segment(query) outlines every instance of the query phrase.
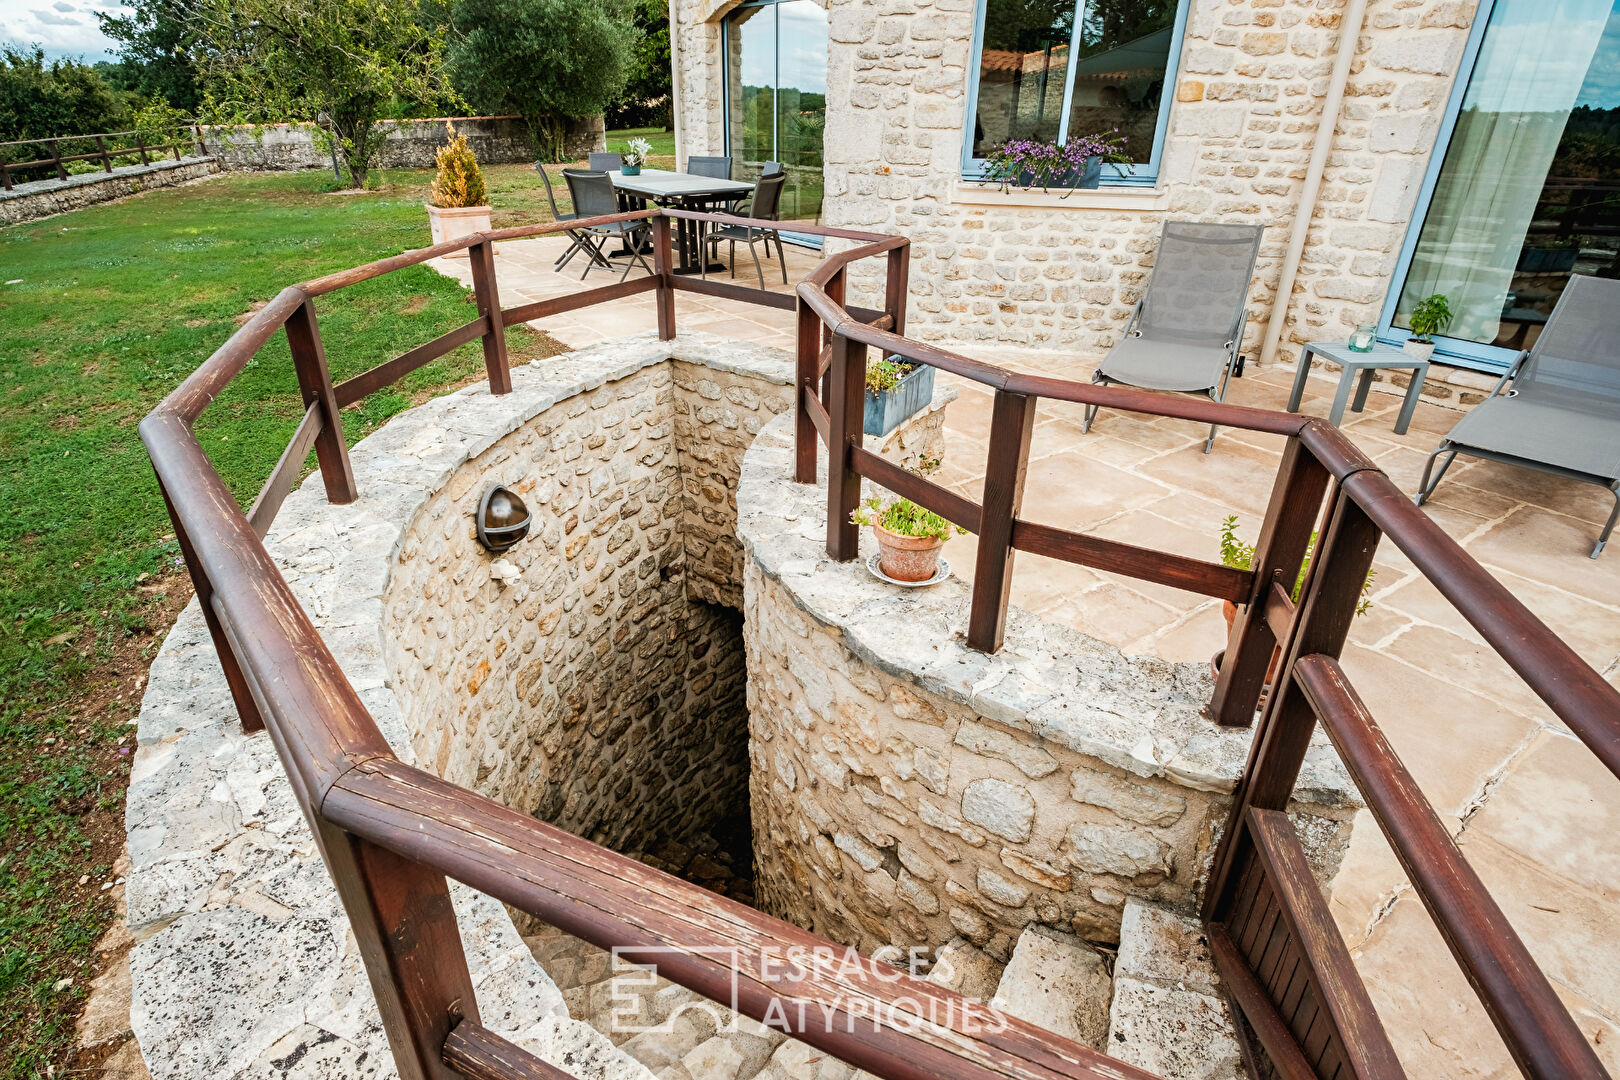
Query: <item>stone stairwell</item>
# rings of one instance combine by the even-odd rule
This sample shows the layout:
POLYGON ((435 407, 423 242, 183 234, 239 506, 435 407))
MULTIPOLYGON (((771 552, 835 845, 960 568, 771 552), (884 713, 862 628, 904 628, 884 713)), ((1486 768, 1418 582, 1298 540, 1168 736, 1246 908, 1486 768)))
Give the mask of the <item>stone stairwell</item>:
MULTIPOLYGON (((929 979, 1170 1080, 1249 1080, 1199 922, 1134 898, 1126 902, 1118 952, 1113 957, 1074 936, 1037 924, 1025 929, 1005 966, 960 937, 938 949, 929 979)), ((571 1016, 592 1026, 656 1080, 868 1080, 870 1075, 667 981, 635 972, 613 972, 610 953, 543 925, 523 938, 562 992, 571 1016)), ((638 1070, 626 1062, 625 1080, 638 1070)))

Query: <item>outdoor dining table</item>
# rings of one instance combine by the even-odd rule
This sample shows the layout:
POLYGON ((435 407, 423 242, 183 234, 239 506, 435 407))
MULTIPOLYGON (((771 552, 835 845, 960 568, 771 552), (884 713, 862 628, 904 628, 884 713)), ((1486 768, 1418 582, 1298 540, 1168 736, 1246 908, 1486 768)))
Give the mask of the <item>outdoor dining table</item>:
MULTIPOLYGON (((617 169, 607 173, 621 199, 621 205, 653 203, 685 210, 700 211, 719 209, 752 192, 754 186, 748 182, 655 169, 644 169, 637 175, 627 176, 617 169)), ((684 219, 677 219, 677 265, 673 272, 679 274, 700 274, 701 223, 684 219)), ((711 270, 725 269, 722 263, 709 266, 711 270)))

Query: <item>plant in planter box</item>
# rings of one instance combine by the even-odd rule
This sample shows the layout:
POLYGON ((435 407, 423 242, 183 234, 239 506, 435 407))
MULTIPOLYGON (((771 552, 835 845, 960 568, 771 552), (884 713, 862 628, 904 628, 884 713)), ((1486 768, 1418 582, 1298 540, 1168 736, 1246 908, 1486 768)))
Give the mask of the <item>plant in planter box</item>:
MULTIPOLYGON (((432 183, 431 200, 426 206, 429 214, 433 243, 437 244, 490 229, 490 208, 487 203, 485 183, 475 157, 464 136, 457 133, 448 121, 446 127, 450 141, 436 152, 437 175, 432 183)), ((454 254, 460 257, 467 256, 464 250, 454 254)))
POLYGON ((1026 190, 1037 187, 1044 191, 1054 188, 1067 189, 1064 196, 1079 188, 1096 188, 1100 181, 1102 163, 1107 162, 1131 170, 1131 160, 1124 152, 1125 138, 1116 132, 1070 137, 1063 145, 1028 139, 1011 139, 987 154, 983 177, 984 181, 998 183, 1004 192, 1013 185, 1026 190))
POLYGON ((1442 332, 1455 318, 1445 294, 1435 293, 1421 300, 1414 308, 1409 319, 1412 334, 1403 345, 1403 351, 1417 359, 1426 361, 1430 359, 1435 349, 1434 335, 1442 332))
POLYGON ((902 357, 892 355, 868 362, 865 374, 866 393, 863 420, 863 433, 874 436, 887 435, 906 419, 927 406, 932 399, 935 379, 933 367, 925 364, 915 364, 902 357))
POLYGON ((626 145, 628 149, 621 155, 622 161, 621 174, 629 176, 639 175, 652 149, 650 142, 644 138, 637 137, 629 140, 626 145))
MULTIPOLYGON (((1234 514, 1223 519, 1220 531, 1220 557, 1222 564, 1235 569, 1250 571, 1256 551, 1255 546, 1244 541, 1238 535, 1239 518, 1234 514)), ((1315 550, 1319 534, 1313 530, 1304 557, 1289 594, 1291 600, 1298 603, 1315 550)), ((1371 609, 1371 601, 1364 598, 1370 588, 1375 573, 1370 569, 1361 589, 1364 597, 1357 605, 1356 615, 1364 615, 1371 609)), ((1235 620, 1237 608, 1233 602, 1226 601, 1222 607, 1229 633, 1235 620)), ((1266 686, 1271 685, 1280 659, 1280 645, 1274 652, 1266 676, 1266 686)), ((1211 662, 1217 675, 1224 655, 1224 649, 1211 662)))
MULTIPOLYGON (((914 582, 927 581, 936 575, 940 552, 946 539, 953 533, 963 534, 967 531, 937 514, 901 497, 886 499, 874 496, 865 500, 851 515, 851 522, 872 528, 880 548, 879 565, 882 573, 897 581, 914 582)), ((926 462, 923 471, 929 471, 926 462)))

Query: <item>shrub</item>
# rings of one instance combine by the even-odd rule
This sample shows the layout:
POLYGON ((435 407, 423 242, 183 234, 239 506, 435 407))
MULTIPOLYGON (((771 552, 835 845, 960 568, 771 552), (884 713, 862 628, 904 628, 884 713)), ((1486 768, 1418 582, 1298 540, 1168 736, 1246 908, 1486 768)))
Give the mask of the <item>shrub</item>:
MULTIPOLYGON (((1250 570, 1256 550, 1255 546, 1244 541, 1237 535, 1238 515, 1230 515, 1223 520, 1220 532, 1220 556, 1223 564, 1234 569, 1250 570)), ((1290 599, 1297 603, 1300 598, 1307 573, 1317 546, 1319 532, 1313 531, 1298 573, 1290 591, 1290 599)), ((1356 611, 1358 615, 1367 613, 1371 608, 1370 600, 1363 599, 1358 603, 1356 611)), ((1369 592, 1375 571, 1369 570, 1366 580, 1363 584, 1362 594, 1369 592)))
POLYGON ((451 141, 436 152, 437 175, 432 184, 432 204, 441 208, 459 208, 485 205, 486 197, 485 183, 473 152, 467 144, 465 136, 456 132, 452 124, 447 121, 446 126, 451 141))

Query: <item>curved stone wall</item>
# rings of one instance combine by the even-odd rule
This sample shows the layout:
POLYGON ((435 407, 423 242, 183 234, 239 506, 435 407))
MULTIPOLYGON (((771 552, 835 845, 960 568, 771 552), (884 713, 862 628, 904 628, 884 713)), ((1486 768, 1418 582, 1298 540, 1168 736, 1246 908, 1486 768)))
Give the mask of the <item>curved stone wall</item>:
MULTIPOLYGON (((1111 645, 1012 610, 1004 649, 992 657, 967 648, 964 639, 971 590, 957 578, 922 591, 880 585, 863 568, 872 540, 862 531, 863 560, 831 563, 824 549, 825 488, 792 482, 791 430, 785 418, 765 429, 746 456, 739 496, 738 532, 749 555, 745 589, 757 894, 768 911, 867 951, 884 944, 939 946, 958 933, 1004 961, 1019 933, 1033 921, 1056 926, 1095 941, 1116 941, 1125 898, 1134 896, 1188 910, 1195 904, 1250 741, 1250 731, 1220 731, 1199 714, 1212 688, 1206 667, 1124 655, 1111 645)), ((1333 750, 1320 736, 1308 757, 1294 817, 1324 883, 1344 851, 1357 801, 1333 750)))

